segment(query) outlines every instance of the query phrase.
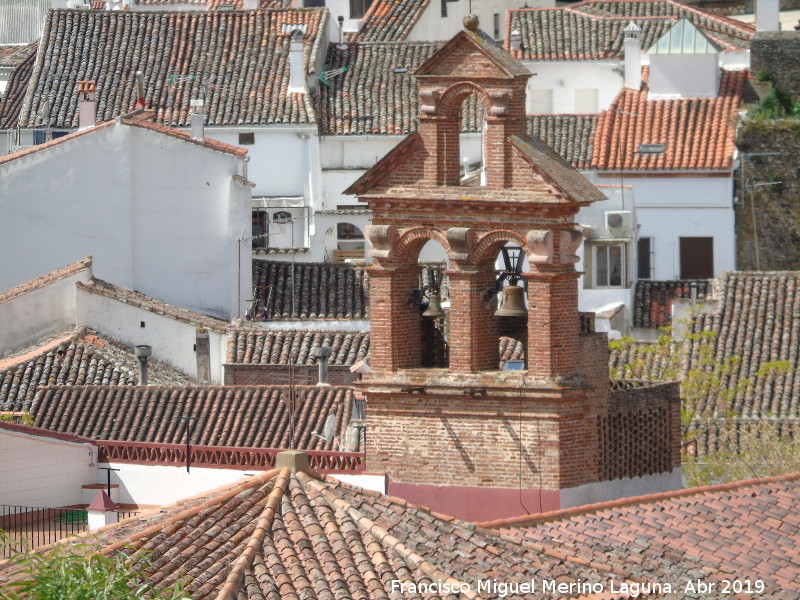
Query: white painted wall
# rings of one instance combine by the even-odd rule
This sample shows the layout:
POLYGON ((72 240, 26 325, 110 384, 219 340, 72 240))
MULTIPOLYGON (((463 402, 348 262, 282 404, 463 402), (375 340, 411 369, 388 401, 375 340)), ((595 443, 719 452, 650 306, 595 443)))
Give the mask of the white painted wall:
MULTIPOLYGON (((448 40, 463 28, 463 18, 469 13, 470 5, 465 2, 446 2, 447 17, 442 17, 442 0, 432 0, 408 36, 407 41, 448 40)), ((506 16, 506 10, 527 6, 533 8, 546 8, 555 6, 554 0, 481 0, 481 2, 472 2, 471 7, 472 12, 478 16, 480 28, 487 34, 495 39, 499 40, 505 38, 506 16), (499 24, 499 30, 495 32, 494 14, 498 14, 499 24)))
POLYGON ((82 497, 82 485, 97 482, 97 449, 94 445, 69 442, 0 429, 0 504, 50 508, 80 504, 82 497))
POLYGON ((566 489, 560 491, 560 505, 562 509, 617 499, 678 490, 684 488, 680 466, 670 472, 650 475, 641 477, 617 479, 612 481, 593 483, 566 489))
POLYGON ((91 271, 86 269, 70 276, 30 291, 0 304, 0 344, 0 356, 6 355, 37 343, 45 336, 76 327, 76 313, 75 282, 88 280, 91 276, 91 271))
POLYGON ((650 84, 648 98, 653 99, 688 98, 712 98, 718 95, 721 72, 718 65, 718 54, 652 54, 650 58, 650 84))
POLYGON ((250 293, 251 282, 239 276, 239 263, 243 273, 249 273, 250 253, 239 249, 237 239, 251 236, 249 188, 231 180, 245 169, 240 158, 142 128, 114 125, 0 165, 0 254, 18 259, 6 262, 0 274, 0 290, 49 272, 86 255, 93 255, 95 276, 183 307, 227 318, 242 312, 231 299, 250 293), (233 288, 240 281, 242 293, 233 288))
MULTIPOLYGON (((249 475, 256 475, 263 471, 240 469, 221 469, 190 467, 188 474, 185 467, 139 465, 119 463, 112 463, 108 465, 120 471, 112 471, 112 484, 119 484, 119 502, 146 505, 161 505, 173 502, 238 481, 249 475)), ((336 477, 349 484, 380 492, 385 494, 385 476, 380 474, 372 475, 360 474, 358 475, 336 475, 336 477)), ((105 483, 105 471, 100 471, 102 480, 97 483, 105 483)))
MULTIPOLYGON (((78 323, 99 331, 126 345, 150 345, 152 349, 152 357, 192 376, 196 376, 197 370, 196 354, 194 347, 196 340, 196 325, 181 321, 100 295, 77 289, 77 319, 78 323), (145 327, 141 327, 141 322, 145 322, 145 327)), ((227 338, 224 332, 209 329, 211 372, 211 384, 222 384, 221 366, 226 356, 227 338)))
POLYGON ((595 113, 608 108, 624 83, 621 67, 623 61, 617 60, 608 61, 521 61, 535 75, 528 80, 526 110, 527 114, 574 114, 579 112, 576 106, 576 90, 597 90, 598 107, 592 111, 580 111, 586 113, 595 113), (537 102, 537 91, 550 90, 552 106, 548 107, 537 102))

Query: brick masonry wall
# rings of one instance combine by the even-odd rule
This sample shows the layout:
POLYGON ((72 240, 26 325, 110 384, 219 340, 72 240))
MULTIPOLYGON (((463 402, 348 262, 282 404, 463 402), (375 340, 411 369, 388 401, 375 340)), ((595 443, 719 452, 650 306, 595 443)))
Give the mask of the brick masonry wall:
POLYGON ((513 487, 555 489, 578 486, 598 480, 597 417, 585 411, 585 390, 544 393, 538 398, 528 395, 525 399, 392 393, 369 395, 367 413, 367 465, 369 470, 386 471, 391 481, 403 483, 490 487, 513 487))
POLYGON ((600 480, 611 480, 626 477, 636 477, 666 472, 681 465, 680 454, 681 432, 679 383, 668 383, 616 389, 612 392, 607 414, 598 420, 598 432, 600 448, 600 480))
MULTIPOLYGON (((290 383, 290 370, 288 365, 258 365, 236 364, 224 364, 224 385, 281 385, 290 383)), ((318 366, 303 365, 294 367, 293 381, 298 385, 315 385, 318 381, 318 366)), ((329 383, 336 386, 343 385, 350 385, 357 379, 357 374, 351 373, 349 367, 339 366, 329 366, 329 383)))

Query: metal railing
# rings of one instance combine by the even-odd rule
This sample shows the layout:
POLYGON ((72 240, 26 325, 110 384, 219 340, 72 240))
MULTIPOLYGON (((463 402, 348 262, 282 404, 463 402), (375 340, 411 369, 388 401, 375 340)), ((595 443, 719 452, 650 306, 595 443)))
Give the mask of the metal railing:
POLYGON ((79 509, 45 508, 10 505, 0 505, 0 527, 3 531, 2 542, 0 546, 0 556, 7 558, 17 553, 52 543, 87 530, 87 511, 79 509))
MULTIPOLYGON (((211 468, 242 468, 260 470, 274 469, 277 455, 281 449, 191 445, 187 451, 186 445, 102 440, 96 442, 100 448, 100 461, 124 463, 175 466, 189 466, 211 468)), ((364 454, 352 452, 322 451, 306 450, 310 468, 325 473, 363 471, 365 466, 364 454)))

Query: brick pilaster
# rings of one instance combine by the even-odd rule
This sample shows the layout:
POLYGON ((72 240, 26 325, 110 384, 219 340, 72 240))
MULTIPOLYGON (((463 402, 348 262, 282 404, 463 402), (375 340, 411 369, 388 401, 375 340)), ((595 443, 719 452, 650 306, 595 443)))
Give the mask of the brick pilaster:
POLYGON ((417 306, 408 302, 410 293, 419 287, 419 273, 415 265, 396 269, 373 267, 370 271, 370 307, 372 336, 370 349, 371 363, 377 370, 393 372, 405 368, 419 367, 421 362, 421 335, 419 310, 417 306))
POLYGON ((499 369, 498 326, 494 303, 484 300, 484 293, 494 286, 495 276, 494 271, 449 271, 450 293, 451 304, 450 313, 449 368, 453 371, 465 373, 484 370, 494 370, 499 369))

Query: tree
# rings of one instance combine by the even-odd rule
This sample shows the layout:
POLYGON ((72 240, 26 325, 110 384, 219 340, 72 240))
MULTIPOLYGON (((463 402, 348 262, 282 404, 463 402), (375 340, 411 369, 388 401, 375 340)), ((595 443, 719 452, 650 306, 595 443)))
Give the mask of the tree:
MULTIPOLYGON (((60 544, 45 552, 21 552, 12 557, 4 568, 5 575, 11 579, 0 590, 0 600, 140 600, 144 599, 163 600, 184 600, 190 598, 181 585, 176 584, 161 592, 147 582, 141 568, 147 568, 146 556, 137 555, 135 562, 121 552, 110 555, 101 554, 97 549, 88 545, 60 544)), ((0 547, 9 541, 0 537, 0 547)))

